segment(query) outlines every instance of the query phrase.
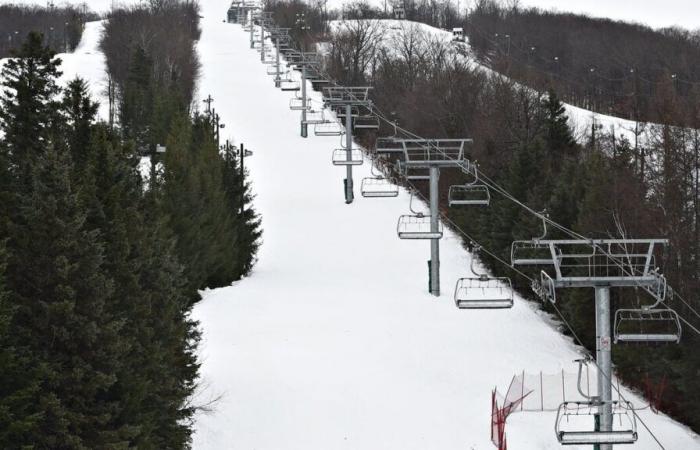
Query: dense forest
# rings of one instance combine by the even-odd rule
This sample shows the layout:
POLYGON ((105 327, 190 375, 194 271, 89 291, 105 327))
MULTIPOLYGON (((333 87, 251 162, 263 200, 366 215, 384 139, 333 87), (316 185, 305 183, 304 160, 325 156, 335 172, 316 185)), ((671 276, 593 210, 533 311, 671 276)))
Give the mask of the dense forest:
POLYGON ((191 307, 200 299, 198 289, 227 285, 250 272, 261 237, 260 220, 253 207, 247 176, 241 172, 235 147, 218 145, 215 118, 192 107, 198 67, 194 46, 200 24, 193 3, 166 2, 153 6, 114 12, 115 17, 137 16, 142 22, 113 20, 105 31, 103 46, 116 45, 120 62, 115 61, 116 54, 106 51, 116 113, 111 124, 101 121, 84 81, 77 78, 64 87, 57 85, 61 62, 46 36, 34 30, 3 68, 0 120, 0 311, 0 445, 3 449, 36 448, 113 448, 172 449, 189 447, 193 414, 205 405, 197 404, 198 363, 195 352, 200 337, 197 325, 190 317, 191 307), (190 24, 191 28, 171 27, 170 19, 190 24))
MULTIPOLYGON (((654 101, 661 91, 671 89, 678 99, 678 106, 690 115, 700 95, 700 34, 676 28, 655 30, 643 25, 570 14, 548 12, 537 9, 524 9, 516 6, 506 7, 493 0, 480 0, 465 19, 465 29, 472 49, 479 60, 513 79, 540 90, 553 87, 566 102, 592 110, 634 120, 668 123, 669 117, 664 117, 654 101)), ((685 117, 673 117, 674 125, 692 126, 685 117)))
POLYGON ((0 6, 0 59, 10 56, 11 51, 19 48, 26 38, 29 31, 39 31, 45 36, 46 45, 56 52, 69 52, 75 49, 81 39, 84 23, 90 20, 95 20, 96 16, 85 8, 78 8, 71 6, 52 7, 46 8, 35 6, 5 4, 0 6))
MULTIPOLYGON (((691 309, 699 310, 700 303, 694 295, 700 285, 700 187, 696 174, 700 163, 700 135, 697 111, 689 115, 688 104, 669 81, 658 85, 650 101, 660 124, 644 124, 649 139, 635 143, 593 127, 577 141, 561 102, 560 85, 554 84, 539 92, 510 80, 467 65, 462 58, 451 58, 446 44, 429 38, 414 27, 405 27, 396 44, 402 51, 388 52, 380 50, 384 35, 378 22, 347 21, 342 31, 329 37, 322 28, 309 27, 309 32, 302 34, 307 47, 310 39, 325 39, 326 71, 343 85, 372 85, 372 100, 385 117, 417 135, 436 138, 467 137, 475 139, 469 156, 492 181, 535 210, 545 210, 557 223, 589 237, 669 237, 670 245, 657 261, 676 293, 666 301, 697 327, 700 322, 691 309), (692 128, 680 128, 669 124, 688 123, 692 128)), ((618 377, 642 393, 654 392, 654 406, 700 431, 700 381, 697 376, 700 358, 696 350, 700 338, 687 327, 680 345, 618 345, 613 348, 618 377)), ((503 260, 509 261, 511 241, 542 235, 541 222, 517 204, 494 192, 489 207, 478 209, 445 208, 443 212, 471 238, 503 260)), ((595 330, 592 291, 583 289, 559 291, 558 307, 588 349, 594 348, 595 330)), ((299 24, 283 18, 316 17, 323 13, 297 1, 268 3, 280 25, 299 28, 299 24)), ((537 301, 527 281, 493 258, 483 255, 483 260, 495 275, 512 277, 520 294, 537 301)), ((613 292, 613 307, 633 307, 654 302, 633 288, 613 292)), ((440 178, 441 204, 446 205, 448 186, 472 180, 457 171, 443 171, 440 178)), ((357 137, 371 152, 376 136, 391 136, 397 131, 385 121, 378 133, 366 131, 357 137)), ((347 7, 343 14, 353 11, 365 18, 360 8, 347 7)), ((563 235, 555 230, 546 235, 553 239, 563 235)), ((425 197, 427 187, 415 182, 425 197)))

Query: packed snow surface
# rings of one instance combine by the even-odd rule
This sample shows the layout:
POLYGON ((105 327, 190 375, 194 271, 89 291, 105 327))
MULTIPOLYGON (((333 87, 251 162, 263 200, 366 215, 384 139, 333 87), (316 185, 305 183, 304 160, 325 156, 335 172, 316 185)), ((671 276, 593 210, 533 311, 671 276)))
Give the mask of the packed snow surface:
MULTIPOLYGON (((197 415, 193 447, 197 450, 262 449, 493 449, 489 438, 490 392, 496 385, 504 391, 514 373, 572 371, 579 352, 535 307, 518 298, 512 310, 490 311, 458 311, 450 298, 457 278, 467 275, 470 258, 456 235, 448 231, 441 243, 443 295, 436 299, 427 293, 428 242, 399 241, 395 229, 398 216, 408 212, 408 195, 404 191, 395 199, 364 199, 358 194, 361 177, 370 175, 368 163, 355 171, 356 201, 346 206, 341 195, 344 169, 331 166, 331 151, 339 146, 338 138, 315 137, 311 126, 308 139, 299 138, 299 112, 288 110, 289 94, 275 89, 257 53, 250 49, 247 35, 236 25, 221 23, 229 0, 203 0, 203 35, 199 47, 203 68, 199 96, 213 95, 228 137, 255 152, 246 162, 256 196, 255 207, 263 216, 264 241, 252 275, 230 287, 206 291, 194 314, 204 332, 200 350, 202 381, 195 405, 209 404, 209 411, 197 415)), ((88 24, 80 46, 74 54, 62 55, 64 80, 78 75, 90 81, 92 93, 102 100, 105 84, 104 59, 97 47, 102 25, 96 22, 88 24)), ((517 413, 508 418, 507 435, 511 449, 560 449, 553 433, 554 413, 517 413)), ((699 437, 669 418, 643 410, 640 414, 667 449, 700 449, 699 437)), ((629 448, 649 450, 659 448, 641 426, 639 442, 629 448)), ((644 401, 622 390, 637 405, 644 401)), ((104 100, 100 117, 106 117, 104 100)))

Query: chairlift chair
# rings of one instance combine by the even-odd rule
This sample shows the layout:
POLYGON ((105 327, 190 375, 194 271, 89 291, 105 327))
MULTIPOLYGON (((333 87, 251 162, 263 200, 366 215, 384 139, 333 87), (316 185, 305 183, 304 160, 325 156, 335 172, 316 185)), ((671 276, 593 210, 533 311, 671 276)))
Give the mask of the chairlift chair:
POLYGON ((473 206, 479 206, 477 205, 488 206, 490 203, 490 192, 487 186, 478 184, 474 185, 467 184, 465 185, 453 185, 449 187, 448 196, 448 206, 462 206, 466 205, 473 206))
POLYGON ((280 84, 280 87, 282 91, 295 91, 295 92, 300 90, 300 86, 299 82, 290 80, 282 80, 280 84))
POLYGON ((307 99, 306 105, 303 104, 303 100, 304 99, 295 97, 290 99, 289 105, 289 109, 292 110, 302 110, 306 109, 307 111, 311 109, 310 103, 307 99))
POLYGON ((323 114, 323 111, 315 111, 310 109, 306 114, 306 119, 302 122, 308 125, 313 125, 325 123, 327 122, 323 114))
POLYGON ((340 125, 337 121, 333 120, 329 120, 324 122, 315 124, 314 127, 314 134, 317 136, 342 136, 345 132, 345 128, 340 125))
POLYGON ((400 239, 441 239, 443 235, 443 226, 441 222, 438 223, 438 231, 431 231, 431 217, 420 214, 415 215, 400 215, 397 225, 397 234, 400 239))
POLYGON ((400 239, 441 239, 443 235, 443 226, 442 222, 438 220, 438 225, 437 230, 433 231, 432 226, 431 217, 413 209, 414 192, 411 192, 409 203, 409 209, 412 214, 404 215, 400 216, 397 225, 397 234, 400 239))
POLYGON ((368 115, 366 116, 360 116, 352 122, 355 129, 365 129, 374 130, 379 129, 379 124, 380 126, 379 120, 376 116, 368 115))
POLYGON ((361 193, 363 197, 370 198, 378 198, 397 197, 399 193, 398 185, 391 180, 382 176, 375 177, 364 177, 361 183, 361 193))
POLYGON ((463 185, 451 185, 448 192, 448 206, 460 206, 479 205, 488 206, 490 203, 490 193, 489 189, 486 185, 479 183, 478 169, 476 165, 470 163, 462 170, 474 176, 474 180, 463 185))
MULTIPOLYGON (((270 66, 272 67, 267 67, 266 74, 271 76, 279 74, 278 73, 278 71, 276 66, 270 66)), ((284 73, 282 69, 280 67, 279 73, 280 76, 284 73)))
POLYGON ((513 307, 513 292, 511 280, 505 277, 491 277, 487 274, 479 273, 474 269, 474 263, 480 247, 476 246, 473 252, 470 267, 473 276, 469 277, 461 278, 457 281, 455 288, 454 297, 455 305, 460 309, 504 309, 513 307))
POLYGON ((342 149, 336 149, 333 151, 332 160, 333 165, 342 166, 352 166, 361 165, 363 162, 363 158, 362 151, 358 149, 353 149, 349 151, 349 153, 347 149, 340 148, 342 149))
POLYGON ((614 419, 612 424, 618 428, 611 431, 595 431, 595 417, 599 412, 603 405, 599 400, 588 401, 564 402, 558 408, 555 426, 555 433, 558 441, 563 445, 576 445, 631 444, 637 442, 636 418, 631 404, 627 402, 611 401, 614 419))
POLYGON ((630 309, 618 309, 615 314, 614 329, 614 342, 619 343, 623 342, 628 343, 679 343, 681 337, 682 329, 678 313, 670 309, 656 308, 654 304, 647 308, 630 309))
POLYGON ((511 266, 522 265, 555 265, 550 246, 539 242, 546 237, 547 231, 547 217, 546 212, 541 213, 543 232, 541 236, 527 240, 517 240, 512 242, 511 247, 511 266))

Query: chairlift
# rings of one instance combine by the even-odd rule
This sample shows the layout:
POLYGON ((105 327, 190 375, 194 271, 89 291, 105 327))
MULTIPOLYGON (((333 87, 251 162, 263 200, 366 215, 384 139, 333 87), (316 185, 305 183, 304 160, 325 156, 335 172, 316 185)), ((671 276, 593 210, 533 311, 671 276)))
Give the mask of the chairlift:
POLYGON ((589 401, 575 401, 563 402, 558 408, 555 426, 556 437, 562 445, 595 445, 632 444, 636 442, 638 437, 636 426, 636 419, 631 402, 610 401, 614 418, 612 424, 618 428, 610 431, 595 431, 595 418, 605 404, 595 399, 589 401))
POLYGON ((412 191, 409 203, 409 209, 412 214, 404 215, 400 216, 397 225, 397 234, 400 239, 441 239, 443 235, 443 226, 442 222, 438 220, 438 226, 436 231, 432 231, 432 225, 431 216, 415 210, 413 208, 414 193, 412 191))
POLYGON ((320 123, 314 124, 314 134, 317 136, 342 136, 345 132, 345 128, 341 126, 338 122, 333 120, 334 121, 327 121, 320 123))
POLYGON ((379 129, 380 125, 379 120, 376 116, 370 115, 361 116, 354 120, 353 123, 354 128, 359 129, 379 129))
POLYGON ((361 150, 357 149, 353 149, 349 151, 346 149, 341 148, 333 150, 332 161, 333 165, 342 166, 351 166, 362 165, 363 161, 363 155, 361 150))
POLYGON ((546 237, 547 231, 547 227, 546 223, 547 219, 546 213, 541 214, 543 229, 543 234, 539 237, 528 240, 517 240, 512 242, 511 247, 511 266, 522 265, 554 265, 555 263, 549 246, 539 242, 546 237))
POLYGON ((305 106, 302 98, 299 98, 295 97, 290 99, 289 105, 289 109, 292 110, 302 110, 306 109, 307 111, 311 109, 308 99, 305 106))
POLYGON ((448 196, 448 204, 451 208, 453 206, 472 205, 479 205, 488 206, 490 203, 490 191, 486 185, 453 185, 449 187, 448 196))
POLYGON ((393 182, 393 180, 380 176, 376 177, 364 177, 361 183, 361 193, 363 197, 370 198, 378 198, 397 197, 399 193, 399 186, 393 182))
POLYGON ((504 309, 513 307, 513 292, 511 280, 505 277, 491 277, 486 274, 479 273, 474 269, 474 264, 479 248, 478 246, 474 248, 470 265, 470 269, 473 275, 472 277, 461 278, 457 281, 454 294, 455 305, 460 309, 504 309))
POLYGON ((313 125, 325 123, 327 122, 324 116, 323 111, 315 111, 310 109, 306 114, 306 119, 302 122, 308 125, 313 125))
POLYGON ((284 91, 298 91, 300 90, 300 86, 299 82, 287 79, 281 81, 280 86, 281 90, 284 91))
POLYGON ((474 181, 461 185, 453 185, 449 187, 448 194, 448 206, 479 205, 488 206, 490 203, 490 192, 487 186, 479 183, 478 170, 476 165, 470 165, 466 170, 474 176, 474 181))
POLYGON ((679 343, 681 337, 682 329, 678 313, 670 309, 656 308, 662 302, 658 300, 652 305, 639 308, 618 309, 615 314, 614 329, 614 342, 645 343, 679 343))
POLYGON ((276 66, 271 66, 273 67, 267 67, 266 73, 268 74, 266 75, 278 75, 278 73, 279 73, 280 77, 283 73, 283 70, 281 69, 278 71, 276 66))

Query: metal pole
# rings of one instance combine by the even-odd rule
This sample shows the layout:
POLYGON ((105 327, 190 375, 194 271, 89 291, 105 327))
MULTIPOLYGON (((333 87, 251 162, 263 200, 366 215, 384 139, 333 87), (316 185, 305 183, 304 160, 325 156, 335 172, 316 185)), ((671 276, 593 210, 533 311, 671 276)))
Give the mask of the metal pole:
MULTIPOLYGON (((430 204, 431 226, 431 232, 436 233, 439 229, 438 209, 439 195, 438 191, 439 177, 439 168, 436 166, 430 166, 430 204)), ((440 296, 440 271, 439 267, 440 263, 439 256, 439 239, 431 239, 431 243, 430 286, 430 293, 435 296, 440 296)))
POLYGON ((241 214, 242 216, 244 211, 245 197, 245 181, 244 174, 245 176, 244 167, 244 160, 245 152, 243 142, 240 145, 240 167, 241 189, 241 214))
POLYGON ((275 86, 277 88, 279 88, 281 84, 280 73, 280 46, 279 37, 277 37, 276 40, 276 65, 275 86))
POLYGON ((306 138, 308 134, 308 124, 306 123, 307 117, 306 105, 307 105, 306 80, 306 65, 302 65, 301 70, 302 74, 301 83, 302 107, 301 116, 301 136, 306 138))
MULTIPOLYGON (((353 141, 352 132, 352 108, 349 103, 345 105, 346 117, 346 151, 347 161, 351 161, 352 157, 352 145, 353 141)), ((345 200, 346 204, 352 203, 354 199, 352 171, 352 167, 349 163, 346 167, 345 192, 345 200)))
POLYGON ((265 29, 264 25, 264 21, 261 21, 261 34, 260 43, 261 41, 260 58, 261 62, 265 62, 265 35, 264 31, 265 29))
MULTIPOLYGON (((612 369, 611 348, 610 301, 610 288, 606 286, 595 288, 596 330, 596 361, 598 368, 598 395, 601 402, 601 406, 599 412, 599 431, 612 431, 612 369)), ((599 450, 612 450, 612 444, 599 444, 599 450)))
POLYGON ((250 14, 250 48, 253 49, 254 47, 254 28, 253 13, 251 9, 250 14))

